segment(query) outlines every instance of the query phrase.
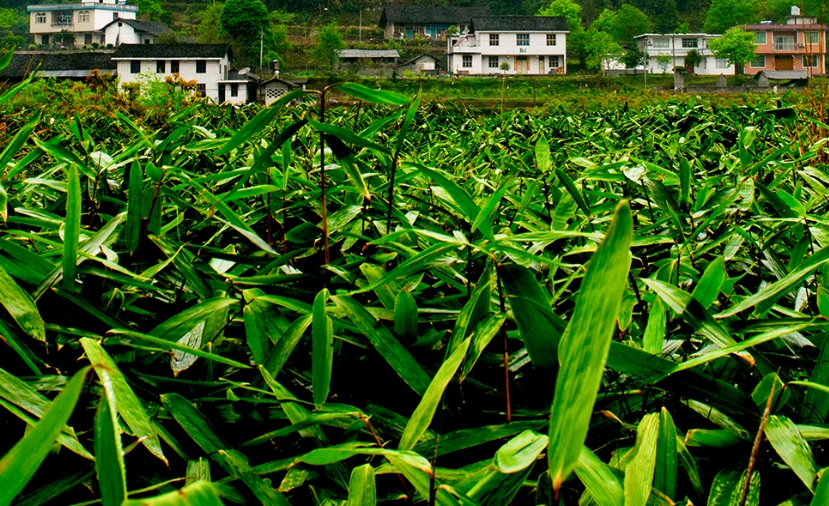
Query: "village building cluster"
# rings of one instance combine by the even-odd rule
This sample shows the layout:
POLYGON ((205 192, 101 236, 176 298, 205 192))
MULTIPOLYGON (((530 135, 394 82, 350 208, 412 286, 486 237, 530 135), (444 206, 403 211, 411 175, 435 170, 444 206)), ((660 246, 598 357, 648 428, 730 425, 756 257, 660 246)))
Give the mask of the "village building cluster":
MULTIPOLYGON (((246 68, 233 68, 233 56, 229 46, 213 44, 158 44, 157 39, 170 28, 161 23, 138 21, 138 6, 126 4, 126 0, 82 0, 78 3, 39 4, 27 6, 30 17, 30 32, 37 44, 62 49, 58 51, 17 51, 10 65, 0 75, 4 79, 17 79, 37 68, 38 76, 83 80, 94 70, 116 74, 122 86, 149 74, 161 80, 177 78, 195 83, 195 90, 217 103, 239 104, 257 101, 267 105, 292 89, 303 86, 303 81, 280 79, 277 61, 271 63, 267 77, 255 74, 246 68)), ((386 39, 395 40, 419 38, 445 41, 445 57, 424 54, 402 61, 397 49, 344 49, 339 52, 339 69, 367 75, 389 76, 407 73, 415 75, 567 75, 567 40, 570 29, 564 17, 518 16, 493 16, 488 7, 431 7, 390 5, 383 8, 379 24, 386 39)), ((754 34, 756 59, 743 68, 745 73, 796 77, 823 74, 826 68, 826 26, 792 6, 791 14, 782 25, 768 22, 740 27, 754 34)), ((636 37, 638 48, 645 56, 644 64, 636 69, 654 73, 674 73, 686 66, 686 58, 692 50, 700 57, 693 73, 708 75, 732 75, 738 70, 725 59, 716 57, 708 43, 723 35, 702 33, 645 33, 636 37)), ((607 62, 611 70, 628 71, 614 62, 607 62)))

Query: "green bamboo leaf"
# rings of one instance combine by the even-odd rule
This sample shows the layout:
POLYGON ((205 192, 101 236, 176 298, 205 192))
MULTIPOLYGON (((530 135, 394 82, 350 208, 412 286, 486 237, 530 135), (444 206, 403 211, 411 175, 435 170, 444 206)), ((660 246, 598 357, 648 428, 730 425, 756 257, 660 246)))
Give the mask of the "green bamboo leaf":
POLYGON ((739 502, 735 504, 732 499, 736 492, 740 490, 740 472, 732 470, 722 470, 716 475, 712 484, 708 499, 708 506, 738 506, 739 502))
POLYGON ((365 335, 377 351, 389 364, 402 379, 419 395, 424 396, 430 385, 430 380, 421 367, 407 351, 384 326, 377 326, 374 318, 358 303, 347 296, 332 296, 331 299, 346 315, 361 333, 365 335))
POLYGON ((418 321, 418 308, 415 299, 408 290, 401 290, 397 295, 394 308, 394 329, 396 334, 402 338, 410 340, 414 339, 417 335, 418 321))
MULTIPOLYGON (((829 414, 829 391, 823 391, 811 388, 807 390, 800 413, 803 421, 810 423, 822 423, 829 414)), ((824 332, 824 337, 820 345, 820 352, 809 380, 810 383, 829 386, 829 336, 824 332)))
POLYGON ((280 112, 283 106, 303 96, 305 92, 301 90, 295 90, 285 94, 266 108, 262 109, 254 118, 249 121, 231 137, 223 147, 215 153, 220 156, 228 154, 243 143, 251 140, 257 134, 271 123, 280 112))
POLYGON ((330 389, 333 361, 333 323, 326 311, 326 305, 329 298, 329 293, 327 289, 323 289, 316 295, 313 305, 312 334, 312 382, 314 397, 314 403, 319 406, 325 403, 330 389))
POLYGON ((165 408, 182 427, 187 434, 199 445, 205 453, 212 454, 221 449, 226 449, 230 447, 217 435, 215 430, 208 420, 186 399, 180 395, 171 393, 162 395, 161 400, 165 408))
POLYGON ((457 317, 447 346, 446 357, 448 357, 460 343, 469 335, 470 327, 478 323, 484 316, 490 312, 491 306, 491 268, 486 267, 483 271, 474 290, 469 299, 464 305, 457 317))
POLYGON ((10 63, 13 57, 16 47, 11 47, 13 48, 8 49, 4 55, 0 59, 0 70, 5 69, 10 63))
POLYGON ((584 442, 607 358, 620 301, 627 285, 626 279, 631 263, 630 250, 633 234, 633 225, 628 201, 622 201, 618 206, 605 238, 592 258, 577 296, 569 327, 560 341, 560 367, 557 378, 551 414, 549 435, 550 439, 549 468, 554 489, 558 490, 575 467, 584 442))
POLYGON ((549 172, 552 167, 550 148, 546 138, 541 136, 535 145, 536 167, 543 173, 549 172))
POLYGON ((663 407, 660 412, 659 429, 659 433, 657 443, 656 462, 653 487, 661 492, 669 498, 674 498, 676 495, 678 460, 677 461, 676 429, 672 418, 667 409, 663 407))
POLYGON ((180 490, 176 490, 154 497, 142 499, 130 499, 123 503, 123 506, 222 506, 223 504, 216 489, 212 484, 205 481, 197 481, 187 485, 180 490))
POLYGON ((202 457, 197 458, 199 459, 188 461, 187 466, 185 485, 189 485, 198 481, 203 481, 210 482, 211 480, 210 461, 202 457))
POLYGON ((693 298, 699 302, 706 310, 717 298, 721 289, 727 278, 727 274, 725 268, 725 261, 722 256, 718 256, 715 260, 709 263, 704 272, 699 282, 692 293, 693 298))
POLYGON ((657 457, 658 438, 660 434, 660 414, 653 413, 644 416, 638 427, 634 454, 625 469, 624 486, 625 506, 646 506, 654 480, 654 474, 657 457))
POLYGON ((53 444, 60 434, 73 412, 84 385, 84 381, 89 368, 85 367, 73 376, 60 394, 56 397, 37 425, 13 446, 0 460, 0 506, 8 506, 23 489, 33 476, 47 456, 53 444))
POLYGON ((417 94, 410 102, 407 109, 406 114, 400 126, 400 129, 395 141, 395 158, 399 157, 399 155, 403 147, 404 142, 408 135, 412 124, 421 102, 421 94, 417 94))
POLYGON ((423 395, 421 400, 403 431, 398 449, 402 451, 411 450, 426 431, 431 423, 444 391, 459 367, 469 347, 470 339, 465 339, 443 363, 437 372, 423 395))
POLYGON ((243 309, 245 334, 248 346, 251 352, 254 362, 259 365, 264 364, 269 348, 269 340, 265 326, 266 311, 271 307, 267 303, 260 300, 255 299, 248 302, 243 309))
POLYGON ((172 349, 180 351, 191 355, 242 369, 249 369, 249 365, 236 361, 208 352, 182 344, 178 342, 167 341, 156 337, 128 330, 115 328, 108 332, 109 334, 116 335, 123 335, 135 340, 142 341, 153 344, 155 349, 164 350, 172 349))
POLYGON ((230 306, 240 304, 237 299, 226 297, 211 297, 169 318, 152 329, 148 334, 169 341, 176 341, 192 329, 200 322, 230 306))
MULTIPOLYGON (((322 123, 312 120, 308 122, 314 129, 324 134, 326 138, 326 142, 332 137, 340 140, 340 141, 385 154, 386 155, 392 155, 388 148, 365 138, 346 129, 326 123, 322 123)), ((350 150, 343 144, 347 151, 349 151, 348 156, 351 155, 350 150)))
POLYGON ((126 498, 127 491, 125 477, 125 470, 119 429, 116 412, 110 408, 109 396, 115 398, 106 391, 99 402, 95 418, 94 435, 94 443, 97 477, 103 506, 120 506, 126 498))
POLYGON ((768 306, 793 289, 798 284, 815 270, 825 264, 829 259, 829 247, 825 247, 818 251, 783 278, 762 288, 756 293, 744 299, 730 308, 713 316, 716 318, 726 318, 737 314, 745 310, 761 304, 768 306))
POLYGON ((365 199, 371 201, 371 196, 370 191, 366 182, 363 176, 363 172, 369 172, 365 164, 355 157, 349 148, 336 136, 325 134, 325 139, 332 152, 343 168, 352 184, 359 194, 365 199))
POLYGON ((649 195, 655 201, 659 208, 665 211, 674 222, 679 230, 682 230, 684 226, 683 219, 681 216, 681 211, 673 195, 661 181, 657 181, 646 179, 646 185, 649 191, 649 195))
POLYGON ((720 347, 737 344, 731 336, 692 295, 668 283, 655 279, 643 279, 642 281, 650 288, 675 312, 681 315, 694 329, 720 347))
MULTIPOLYGON (((499 188, 492 194, 485 205, 480 211, 472 224, 471 232, 477 230, 484 222, 488 223, 486 228, 491 230, 492 222, 492 218, 505 193, 510 189, 515 178, 515 175, 511 175, 506 178, 499 188)), ((490 234, 488 237, 493 238, 490 234)))
POLYGON ((377 502, 377 498, 374 468, 369 464, 364 464, 353 469, 350 480, 348 499, 346 506, 376 506, 377 502))
POLYGON ((463 382, 468 375, 488 344, 498 333, 506 319, 505 315, 499 313, 491 315, 480 322, 476 327, 469 350, 463 364, 459 378, 459 382, 463 382))
POLYGON ((765 429, 765 433, 777 453, 781 458, 810 490, 814 490, 813 486, 818 470, 811 449, 792 421, 788 418, 783 416, 771 415, 768 420, 765 429))
POLYGON ((418 252, 400 264, 394 269, 380 278, 357 290, 351 293, 363 293, 374 290, 378 287, 388 282, 403 278, 409 277, 419 272, 425 271, 430 268, 432 262, 436 260, 450 250, 456 249, 458 246, 454 244, 437 243, 429 247, 418 252))
POLYGON ((22 330, 32 337, 40 341, 46 341, 46 337, 44 323, 39 312, 32 299, 6 272, 1 266, 0 268, 0 302, 3 306, 19 325, 22 330))
POLYGON ((493 460, 494 467, 503 474, 510 474, 525 470, 535 462, 543 451, 547 448, 548 440, 547 436, 542 435, 530 430, 527 430, 515 437, 504 445, 497 451, 493 460))
POLYGON ((154 427, 139 400, 114 362, 98 342, 88 338, 81 338, 80 342, 91 364, 95 369, 101 383, 110 398, 114 400, 112 404, 136 436, 142 439, 142 444, 155 456, 167 463, 154 427))
POLYGON ((690 202, 690 196, 692 172, 690 164, 686 158, 682 158, 680 161, 680 199, 679 204, 687 209, 690 202))
POLYGON ((312 315, 308 314, 301 317, 294 321, 285 331, 276 343, 274 347, 266 358, 263 366, 271 375, 275 377, 285 364, 306 330, 311 323, 312 319, 312 315))
POLYGON ((679 462, 685 470, 698 497, 702 498, 706 495, 702 486, 702 482, 697 469, 696 462, 688 450, 681 437, 676 436, 677 454, 679 462))
POLYGON ((63 259, 63 288, 68 291, 74 291, 80 232, 81 214, 81 189, 76 164, 70 164, 67 180, 68 186, 64 232, 63 259))
POLYGON ((826 474, 826 467, 818 473, 819 480, 818 485, 815 491, 815 494, 809 506, 821 506, 829 504, 829 478, 823 479, 826 474))
POLYGON ((507 296, 517 326, 531 359, 536 366, 551 373, 557 366, 557 359, 560 346, 561 332, 557 325, 551 308, 548 296, 538 283, 529 269, 518 265, 510 264, 499 267, 503 288, 507 296))
POLYGON ((685 442, 688 446, 697 447, 704 447, 725 448, 746 442, 743 438, 731 431, 727 430, 718 430, 692 429, 687 432, 685 442))
POLYGON ((126 231, 126 237, 127 249, 133 255, 137 249, 139 243, 141 231, 141 222, 143 206, 143 171, 141 166, 136 159, 130 167, 130 172, 128 181, 128 193, 126 231))
POLYGON ((558 178, 565 187, 568 193, 585 215, 586 217, 590 218, 590 211, 589 206, 577 188, 574 182, 566 172, 562 168, 557 168, 555 171, 558 178))
POLYGON ((666 310, 660 298, 658 298, 651 306, 649 311, 647 323, 643 337, 642 343, 644 350, 651 354, 658 355, 662 353, 664 339, 666 334, 666 310))
POLYGON ((583 446, 575 468, 575 472, 598 506, 624 506, 625 497, 622 484, 608 465, 604 463, 587 447, 583 446))
POLYGON ((333 85, 331 89, 336 89, 346 94, 365 102, 388 105, 406 105, 410 103, 410 99, 407 97, 398 93, 389 91, 369 88, 361 84, 344 82, 333 85))
MULTIPOLYGON (((439 170, 416 164, 409 164, 414 168, 421 172, 424 176, 428 176, 436 182, 450 195, 468 223, 474 223, 480 213, 480 209, 466 191, 461 188, 456 182, 439 170)), ((484 221, 479 224, 479 228, 486 237, 491 237, 492 233, 490 228, 488 222, 484 221)))

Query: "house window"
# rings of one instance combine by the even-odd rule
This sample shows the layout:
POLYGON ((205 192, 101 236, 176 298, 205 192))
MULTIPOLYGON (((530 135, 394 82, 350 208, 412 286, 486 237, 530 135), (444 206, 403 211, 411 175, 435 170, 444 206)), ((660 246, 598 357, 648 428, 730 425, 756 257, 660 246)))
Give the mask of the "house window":
POLYGON ((804 33, 806 43, 809 44, 819 44, 820 42, 820 36, 818 31, 808 31, 804 33))
POLYGON ((156 73, 161 74, 167 73, 166 72, 166 62, 162 60, 158 60, 157 63, 156 73))
POLYGON ((84 37, 84 44, 87 45, 91 45, 92 43, 92 34, 85 34, 84 37))
POLYGON ((88 23, 90 18, 90 14, 89 11, 80 11, 78 14, 78 22, 81 23, 88 23))
POLYGON ((497 56, 489 56, 488 59, 488 68, 495 69, 499 68, 499 57, 497 56))
POLYGON ((558 68, 560 67, 559 56, 548 56, 549 66, 549 68, 558 68))
POLYGON ((136 74, 140 73, 140 61, 136 60, 132 60, 130 63, 130 70, 131 74, 136 74))
POLYGON ((716 58, 715 64, 715 68, 720 69, 727 69, 729 65, 728 64, 728 60, 724 58, 716 58))
POLYGON ((810 67, 817 67, 819 66, 818 61, 818 56, 816 55, 803 55, 803 66, 807 68, 810 67))
POLYGON ((233 97, 238 97, 239 89, 239 85, 236 83, 231 83, 230 88, 230 96, 233 97))
POLYGON ((529 34, 518 34, 516 35, 517 39, 517 45, 520 46, 528 46, 530 45, 529 40, 529 34))
POLYGON ((202 83, 198 83, 197 86, 197 92, 202 95, 201 96, 205 97, 206 95, 206 84, 202 83))
POLYGON ((489 45, 492 46, 499 46, 499 34, 489 34, 489 45))
POLYGON ((175 74, 180 72, 179 65, 179 61, 175 60, 174 60, 170 62, 170 72, 175 74))
POLYGON ((698 39, 694 38, 683 38, 682 41, 682 47, 685 48, 698 48, 698 39))
POLYGON ((204 60, 198 60, 196 63, 196 73, 206 73, 206 63, 208 63, 204 60))
POLYGON ((38 24, 45 24, 46 22, 46 13, 42 12, 40 12, 35 14, 35 23, 38 24))
POLYGON ((462 55, 462 67, 465 68, 471 68, 472 66, 472 56, 470 55, 462 55))
POLYGON ((763 45, 767 43, 767 33, 765 32, 755 32, 754 37, 754 43, 758 45, 763 45))
POLYGON ((764 55, 756 55, 755 60, 750 63, 751 68, 765 68, 766 66, 766 56, 764 55))
POLYGON ((556 46, 556 34, 546 34, 546 45, 549 46, 556 46))
POLYGON ((670 39, 666 37, 655 37, 652 41, 652 48, 659 48, 664 49, 670 47, 670 39))

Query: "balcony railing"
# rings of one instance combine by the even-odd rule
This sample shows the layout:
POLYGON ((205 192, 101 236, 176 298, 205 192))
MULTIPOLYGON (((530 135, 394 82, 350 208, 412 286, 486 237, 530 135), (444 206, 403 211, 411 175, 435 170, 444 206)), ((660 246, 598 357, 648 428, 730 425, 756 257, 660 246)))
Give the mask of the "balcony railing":
POLYGON ((73 3, 47 4, 27 5, 27 12, 42 11, 69 10, 84 10, 105 9, 111 11, 138 11, 138 5, 115 4, 93 3, 73 3))
POLYGON ((772 45, 774 50, 783 51, 794 51, 797 46, 794 42, 776 42, 772 45))

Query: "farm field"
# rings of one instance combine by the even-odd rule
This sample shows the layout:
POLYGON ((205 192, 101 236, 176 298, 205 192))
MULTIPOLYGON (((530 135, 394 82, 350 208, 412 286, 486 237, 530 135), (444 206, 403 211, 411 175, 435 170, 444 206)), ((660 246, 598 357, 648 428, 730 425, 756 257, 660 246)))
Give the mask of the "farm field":
POLYGON ((141 97, 113 96, 104 82, 49 89, 28 82, 0 96, 5 121, 0 142, 0 337, 0 456, 0 504, 303 504, 577 505, 829 505, 827 444, 829 405, 829 242, 826 127, 821 95, 730 97, 587 98, 592 104, 494 112, 419 100, 418 96, 338 82, 327 93, 359 104, 332 108, 314 92, 292 92, 271 108, 219 109, 158 88, 141 97))

